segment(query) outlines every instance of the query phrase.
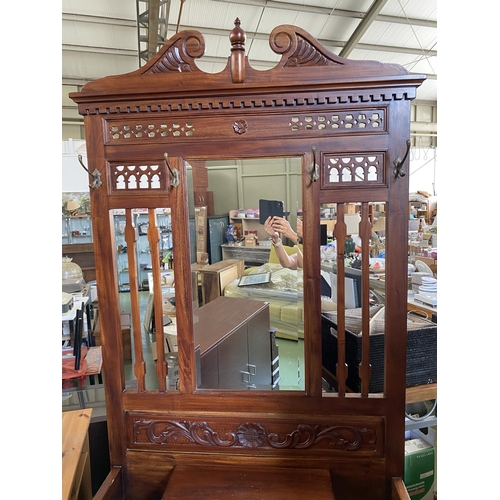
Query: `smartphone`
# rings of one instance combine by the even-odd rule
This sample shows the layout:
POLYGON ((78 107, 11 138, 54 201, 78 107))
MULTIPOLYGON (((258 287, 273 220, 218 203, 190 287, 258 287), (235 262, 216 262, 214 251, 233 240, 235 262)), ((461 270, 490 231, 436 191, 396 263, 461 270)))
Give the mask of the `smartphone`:
POLYGON ((259 199, 259 220, 260 224, 264 224, 267 218, 271 216, 271 217, 276 216, 283 217, 284 215, 283 205, 283 201, 275 200, 269 200, 259 199))

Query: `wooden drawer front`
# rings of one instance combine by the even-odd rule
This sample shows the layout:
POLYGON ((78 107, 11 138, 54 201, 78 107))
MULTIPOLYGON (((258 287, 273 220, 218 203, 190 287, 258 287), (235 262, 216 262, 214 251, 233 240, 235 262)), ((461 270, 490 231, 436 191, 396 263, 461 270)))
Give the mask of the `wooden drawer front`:
POLYGON ((250 375, 248 372, 248 357, 247 334, 247 325, 243 324, 235 330, 221 341, 217 347, 219 363, 219 389, 246 389, 250 382, 250 375))
POLYGON ((204 268, 200 269, 202 288, 202 296, 203 304, 210 302, 218 297, 222 296, 225 288, 229 283, 242 276, 244 268, 244 261, 232 259, 228 261, 222 261, 204 268))

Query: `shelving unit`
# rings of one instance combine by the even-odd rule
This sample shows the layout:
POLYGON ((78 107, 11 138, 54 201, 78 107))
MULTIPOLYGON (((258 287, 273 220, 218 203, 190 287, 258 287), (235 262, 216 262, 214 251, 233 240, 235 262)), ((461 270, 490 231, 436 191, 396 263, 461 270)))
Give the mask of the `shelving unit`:
POLYGON ((425 202, 421 201, 410 201, 409 203, 408 214, 410 215, 413 210, 417 211, 416 217, 414 218, 418 220, 423 217, 425 219, 425 223, 429 225, 431 224, 431 210, 429 201, 425 202))
MULTIPOLYGON (((149 227, 147 210, 138 209, 133 212, 134 224, 137 229, 137 242, 136 247, 137 267, 137 273, 140 290, 148 290, 148 272, 152 271, 151 253, 147 236, 149 227)), ((130 291, 127 249, 124 235, 125 223, 125 210, 114 210, 114 220, 116 240, 118 282, 120 291, 130 291)), ((173 246, 171 228, 171 214, 164 209, 156 209, 156 216, 157 220, 156 224, 160 233, 160 258, 163 259, 168 252, 172 250, 173 246)))
POLYGON ((241 235, 243 236, 246 234, 245 231, 257 231, 257 235, 260 240, 268 240, 269 236, 264 229, 264 227, 259 221, 258 217, 254 218, 248 217, 230 217, 230 224, 232 224, 241 227, 241 235))
POLYGON ((93 241, 91 218, 88 214, 81 216, 62 216, 62 244, 72 244, 77 243, 81 244, 86 243, 92 243, 93 241))

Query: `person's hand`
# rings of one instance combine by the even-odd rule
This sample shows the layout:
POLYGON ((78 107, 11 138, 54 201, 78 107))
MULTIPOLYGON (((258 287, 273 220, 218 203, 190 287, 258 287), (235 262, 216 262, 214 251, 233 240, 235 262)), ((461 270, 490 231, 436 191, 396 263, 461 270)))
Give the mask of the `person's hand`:
POLYGON ((264 224, 264 228, 267 233, 272 237, 274 242, 276 243, 277 242, 279 238, 279 234, 274 228, 273 223, 273 219, 272 217, 268 217, 265 222, 264 224))
POLYGON ((274 229, 276 231, 292 241, 296 241, 297 235, 293 230, 290 225, 288 221, 282 217, 274 216, 271 221, 272 226, 274 229))

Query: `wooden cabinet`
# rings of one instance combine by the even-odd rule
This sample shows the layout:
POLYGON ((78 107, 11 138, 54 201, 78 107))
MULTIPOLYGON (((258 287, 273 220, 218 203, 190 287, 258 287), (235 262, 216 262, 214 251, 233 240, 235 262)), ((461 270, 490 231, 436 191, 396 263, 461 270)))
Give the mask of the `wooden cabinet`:
POLYGON ((244 260, 246 266, 262 265, 268 262, 271 248, 271 246, 258 245, 254 247, 249 247, 224 244, 222 247, 223 259, 239 259, 244 260))
POLYGON ((211 301, 222 295, 225 287, 234 280, 242 276, 244 269, 244 260, 230 259, 218 262, 218 263, 199 268, 199 272, 201 277, 202 299, 203 304, 206 304, 211 301))
POLYGON ((269 303, 247 299, 219 297, 198 310, 194 331, 196 351, 201 373, 201 388, 220 389, 266 389, 272 385, 271 369, 272 363, 272 352, 269 313, 269 303))
POLYGON ((425 219, 425 224, 432 224, 431 215, 431 206, 429 201, 423 202, 425 201, 410 201, 408 210, 410 214, 415 211, 414 216, 416 220, 423 218, 425 219))
POLYGON ((260 241, 264 240, 268 240, 270 237, 264 229, 264 225, 260 223, 259 218, 249 217, 230 217, 230 223, 238 227, 241 234, 241 236, 245 236, 250 231, 256 233, 260 241))
POLYGON ((84 279, 87 283, 96 279, 96 273, 94 251, 94 243, 82 243, 80 244, 62 244, 62 255, 72 258, 72 261, 80 266, 82 270, 84 279))

